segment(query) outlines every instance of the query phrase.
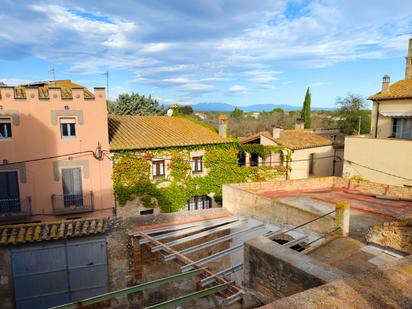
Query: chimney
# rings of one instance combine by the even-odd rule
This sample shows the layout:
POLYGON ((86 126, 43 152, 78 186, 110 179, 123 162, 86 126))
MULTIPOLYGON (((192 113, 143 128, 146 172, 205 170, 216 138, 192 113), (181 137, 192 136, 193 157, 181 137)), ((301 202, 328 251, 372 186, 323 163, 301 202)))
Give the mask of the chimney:
POLYGON ((406 64, 405 75, 405 79, 410 80, 412 80, 412 38, 409 39, 408 55, 406 58, 406 64))
POLYGON ((304 119, 300 118, 298 118, 297 120, 296 118, 295 126, 295 130, 304 130, 304 119))
POLYGON ((382 94, 387 93, 389 92, 390 78, 390 76, 386 75, 384 75, 382 81, 382 87, 381 92, 382 94))
POLYGON ((219 135, 222 137, 226 138, 227 136, 227 126, 228 116, 225 114, 221 114, 219 117, 219 135))
POLYGON ((273 134, 272 132, 273 138, 277 139, 281 137, 280 136, 281 128, 276 126, 274 127, 273 128, 273 134))

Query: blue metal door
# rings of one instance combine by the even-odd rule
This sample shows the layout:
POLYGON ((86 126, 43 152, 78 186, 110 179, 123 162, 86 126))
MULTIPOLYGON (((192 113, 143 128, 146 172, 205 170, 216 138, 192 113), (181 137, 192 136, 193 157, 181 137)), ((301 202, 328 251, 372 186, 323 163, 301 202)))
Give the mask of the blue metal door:
POLYGON ((107 265, 106 242, 104 237, 93 238, 73 241, 74 240, 50 244, 29 246, 19 249, 12 250, 12 259, 14 284, 15 290, 16 308, 46 308, 78 300, 107 292, 107 265))

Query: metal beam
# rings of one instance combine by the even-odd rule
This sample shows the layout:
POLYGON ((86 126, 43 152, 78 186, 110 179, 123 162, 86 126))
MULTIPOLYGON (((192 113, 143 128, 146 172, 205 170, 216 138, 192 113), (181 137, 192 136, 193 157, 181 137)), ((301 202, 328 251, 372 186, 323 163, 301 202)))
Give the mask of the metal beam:
POLYGON ((307 240, 309 236, 305 235, 301 237, 290 241, 284 244, 283 245, 283 246, 291 248, 289 247, 291 247, 298 244, 303 242, 307 240))
POLYGON ((233 283, 234 282, 227 282, 229 283, 225 283, 206 289, 186 295, 154 305, 144 308, 147 309, 166 309, 173 305, 181 304, 182 303, 193 300, 196 300, 203 297, 220 292, 228 288, 229 285, 233 283))
MULTIPOLYGON (((159 240, 171 237, 175 237, 184 235, 199 231, 200 231, 206 228, 224 224, 236 221, 238 220, 238 218, 232 217, 228 218, 213 220, 206 221, 201 224, 201 225, 189 228, 179 231, 172 232, 152 237, 155 240, 159 240)), ((138 244, 145 244, 150 242, 152 240, 148 239, 140 239, 138 244)), ((145 233, 144 230, 143 233, 145 233)))
POLYGON ((225 305, 229 305, 243 298, 244 291, 242 290, 240 290, 240 291, 234 294, 233 294, 225 299, 223 303, 225 305))
POLYGON ((227 276, 237 272, 243 269, 243 263, 239 263, 232 267, 224 269, 224 270, 218 272, 211 276, 205 278, 200 281, 200 282, 203 287, 216 281, 216 276, 227 276))
POLYGON ((285 230, 282 229, 278 229, 278 230, 267 232, 264 236, 270 239, 272 239, 272 238, 281 234, 284 233, 285 230))
MULTIPOLYGON (((145 233, 148 235, 157 233, 175 231, 180 230, 196 226, 200 225, 203 221, 198 221, 200 222, 195 222, 184 224, 176 225, 172 225, 159 228, 151 229, 147 230, 143 230, 141 231, 145 233)), ((129 236, 139 236, 139 232, 133 232, 135 233, 130 233, 129 236)))
MULTIPOLYGON (((181 254, 187 254, 192 253, 197 251, 211 246, 231 239, 240 234, 248 232, 251 232, 261 228, 264 227, 264 224, 258 224, 260 225, 253 226, 249 228, 244 229, 212 240, 184 249, 179 252, 181 254)), ((174 253, 166 256, 165 257, 165 261, 170 261, 176 258, 178 256, 174 253)))
POLYGON ((82 306, 95 304, 103 301, 110 300, 115 297, 124 296, 133 293, 145 290, 145 289, 158 287, 165 284, 176 281, 195 276, 200 274, 205 271, 202 269, 198 269, 185 273, 181 273, 167 277, 155 280, 137 285, 122 289, 114 291, 99 295, 79 301, 62 305, 56 306, 49 309, 67 309, 78 308, 82 306))
MULTIPOLYGON (((171 247, 196 239, 206 236, 208 236, 214 233, 228 229, 235 227, 245 222, 247 222, 247 219, 241 219, 241 220, 228 224, 214 228, 192 235, 172 241, 163 244, 170 247, 171 247)), ((152 252, 156 252, 162 250, 162 246, 153 246, 151 250, 152 252)))
POLYGON ((199 266, 201 266, 215 260, 232 253, 239 250, 243 248, 244 242, 239 244, 211 255, 194 262, 183 266, 181 267, 181 271, 184 272, 194 268, 194 265, 199 266))

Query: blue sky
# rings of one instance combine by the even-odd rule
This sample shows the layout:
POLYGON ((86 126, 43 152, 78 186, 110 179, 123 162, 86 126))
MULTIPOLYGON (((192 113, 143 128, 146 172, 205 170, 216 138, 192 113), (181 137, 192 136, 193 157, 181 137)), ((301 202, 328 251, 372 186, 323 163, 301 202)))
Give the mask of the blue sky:
POLYGON ((163 103, 175 103, 192 104, 202 102, 224 102, 239 106, 270 103, 277 104, 302 105, 306 87, 311 86, 313 106, 333 107, 337 98, 351 92, 365 97, 379 90, 382 75, 389 74, 393 82, 403 78, 408 39, 412 30, 412 1, 400 0, 282 1, 216 0, 84 1, 20 1, 4 0, 0 14, 0 80, 12 85, 30 81, 50 80, 49 67, 55 67, 56 79, 70 79, 88 87, 105 86, 106 82, 103 72, 110 71, 110 95, 113 99, 120 93, 133 91, 158 98, 163 103))

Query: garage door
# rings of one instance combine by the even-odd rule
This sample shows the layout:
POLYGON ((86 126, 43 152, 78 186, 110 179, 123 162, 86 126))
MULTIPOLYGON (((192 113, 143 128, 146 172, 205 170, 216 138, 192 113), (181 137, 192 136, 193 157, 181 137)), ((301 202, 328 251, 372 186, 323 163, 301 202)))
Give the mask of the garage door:
POLYGON ((107 292, 107 266, 106 243, 105 238, 100 237, 80 240, 74 240, 44 245, 38 245, 26 246, 20 249, 13 249, 12 254, 13 273, 15 292, 16 308, 45 308, 82 299, 107 292))

